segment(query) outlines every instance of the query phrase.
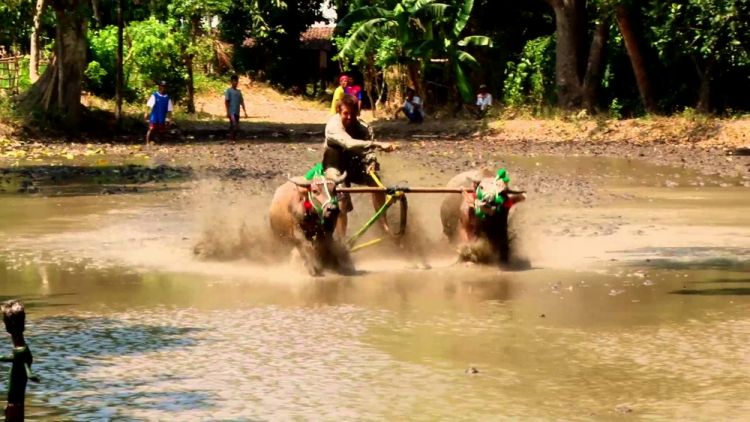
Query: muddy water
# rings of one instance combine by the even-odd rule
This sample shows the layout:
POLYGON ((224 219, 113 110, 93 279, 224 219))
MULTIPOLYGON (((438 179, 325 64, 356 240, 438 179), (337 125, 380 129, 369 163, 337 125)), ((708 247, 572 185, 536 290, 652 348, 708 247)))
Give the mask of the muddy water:
MULTIPOLYGON (((26 412, 37 419, 110 420, 284 420, 295 419, 395 420, 608 419, 627 418, 713 420, 742 419, 750 410, 750 258, 749 189, 720 185, 734 182, 620 160, 508 158, 514 182, 533 192, 544 189, 549 180, 581 180, 554 191, 538 192, 516 209, 521 251, 531 262, 530 270, 501 272, 494 268, 453 266, 449 249, 440 243, 436 212, 439 197, 412 202, 415 219, 429 243, 431 270, 414 270, 404 256, 376 249, 356 256, 361 276, 309 279, 285 259, 273 262, 253 256, 195 259, 192 248, 211 231, 215 242, 239 242, 237 233, 244 222, 255 248, 263 250, 263 206, 266 196, 241 198, 204 181, 186 190, 103 196, 3 196, 1 200, 0 297, 20 297, 28 307, 28 337, 43 384, 30 384, 26 412), (664 184, 679 174, 678 186, 664 184)), ((394 177, 415 180, 412 185, 445 182, 452 174, 412 167, 394 157, 383 162, 394 177)), ((356 211, 367 210, 367 200, 360 201, 356 211)))

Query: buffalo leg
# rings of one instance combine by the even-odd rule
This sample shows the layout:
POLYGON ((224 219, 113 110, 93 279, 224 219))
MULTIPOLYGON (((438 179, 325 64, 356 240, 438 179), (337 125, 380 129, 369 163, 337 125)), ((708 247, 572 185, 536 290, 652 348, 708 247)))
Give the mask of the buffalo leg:
POLYGON ((323 267, 314 246, 311 241, 307 241, 302 234, 295 234, 295 240, 296 246, 311 276, 317 276, 322 275, 323 267))

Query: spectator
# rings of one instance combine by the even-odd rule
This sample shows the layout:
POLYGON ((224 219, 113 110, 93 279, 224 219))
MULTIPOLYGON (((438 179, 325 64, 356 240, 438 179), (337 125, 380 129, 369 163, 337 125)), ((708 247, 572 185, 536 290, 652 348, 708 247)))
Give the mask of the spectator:
POLYGON ((348 77, 348 81, 347 85, 344 90, 346 94, 354 96, 358 101, 358 109, 361 113, 362 99, 362 90, 361 86, 355 84, 355 79, 352 77, 348 77))
POLYGON ((333 115, 337 114, 337 104, 345 94, 345 91, 348 84, 348 75, 341 75, 339 78, 339 85, 334 91, 330 109, 330 114, 333 115))
POLYGON ((158 85, 158 92, 153 92, 146 104, 149 109, 145 114, 144 118, 149 124, 149 128, 146 135, 146 144, 152 144, 151 138, 152 132, 160 133, 164 132, 167 126, 171 124, 173 108, 173 104, 166 91, 167 85, 165 81, 160 81, 158 85))
POLYGON ((487 85, 481 84, 478 91, 476 105, 479 109, 482 115, 486 114, 489 109, 492 105, 493 100, 492 96, 489 92, 487 85))
POLYGON ((0 361, 12 363, 8 384, 7 406, 5 410, 5 421, 24 421, 25 392, 28 380, 39 382, 39 378, 32 373, 31 368, 33 361, 33 356, 24 338, 25 320, 25 310, 23 304, 16 300, 10 300, 0 305, 6 330, 11 336, 11 340, 13 345, 12 354, 0 357, 0 361))
POLYGON ((477 118, 481 118, 485 116, 489 110, 492 105, 493 100, 492 96, 489 92, 488 88, 485 84, 481 84, 479 88, 476 98, 476 103, 473 105, 466 105, 466 109, 473 115, 477 118))
POLYGON ((242 108, 245 117, 248 118, 242 93, 237 87, 238 83, 238 75, 233 75, 230 80, 232 85, 225 92, 225 105, 230 124, 229 128, 231 137, 233 142, 236 141, 236 133, 239 125, 240 113, 240 107, 242 108))
POLYGON ((413 88, 407 88, 407 95, 403 105, 396 112, 394 118, 398 117, 399 112, 403 112, 405 116, 409 119, 409 123, 422 123, 424 118, 422 106, 423 107, 421 98, 418 96, 413 88))

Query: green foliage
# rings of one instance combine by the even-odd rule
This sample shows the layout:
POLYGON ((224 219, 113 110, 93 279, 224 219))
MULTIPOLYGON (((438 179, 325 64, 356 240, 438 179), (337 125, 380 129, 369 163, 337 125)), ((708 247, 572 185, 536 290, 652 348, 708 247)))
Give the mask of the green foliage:
POLYGON ((32 20, 34 8, 34 2, 31 0, 0 0, 0 46, 4 46, 17 52, 23 51, 27 40, 31 32, 31 28, 29 24, 32 20))
POLYGON ((555 43, 553 36, 545 36, 528 41, 521 52, 518 62, 508 62, 506 69, 506 74, 504 86, 504 101, 507 105, 514 106, 531 105, 538 109, 548 102, 553 102, 555 84, 554 79, 554 65, 555 43))
POLYGON ((219 29, 223 39, 235 45, 235 54, 233 58, 233 66, 240 72, 262 71, 267 79, 283 86, 304 86, 309 78, 317 73, 317 61, 310 58, 312 50, 302 50, 300 36, 308 27, 322 18, 322 14, 320 0, 233 0, 231 7, 225 13, 221 13, 219 29), (252 47, 242 47, 243 41, 250 39, 254 42, 252 47), (308 66, 300 65, 309 62, 308 66))
POLYGON ((617 119, 621 119, 623 116, 623 107, 621 103, 619 102, 617 98, 613 98, 609 105, 608 109, 610 116, 617 119))
MULTIPOLYGON (((178 101, 186 90, 185 83, 187 76, 182 53, 187 44, 184 34, 172 30, 174 22, 162 22, 152 18, 145 21, 133 22, 124 29, 124 57, 125 97, 131 100, 147 97, 155 88, 156 81, 167 80, 170 95, 178 101)), ((117 27, 110 26, 99 30, 90 32, 89 37, 92 59, 85 73, 85 88, 98 95, 111 98, 114 94, 115 60, 117 41, 117 27)))
POLYGON ((102 85, 103 80, 107 75, 107 71, 102 67, 100 63, 96 61, 88 62, 87 68, 84 73, 88 86, 97 91, 102 91, 103 86, 102 85))
POLYGON ((717 60, 728 66, 745 66, 750 64, 750 53, 747 48, 750 43, 750 3, 746 0, 682 0, 666 2, 651 0, 647 12, 653 20, 651 30, 656 38, 654 44, 661 58, 667 59, 676 54, 687 54, 702 60, 717 60))
POLYGON ((374 6, 367 5, 352 10, 337 24, 337 31, 346 33, 345 37, 336 38, 339 49, 338 59, 358 63, 370 58, 382 68, 394 64, 405 64, 417 61, 424 68, 435 58, 447 59, 446 64, 449 71, 463 100, 470 103, 473 98, 473 92, 466 74, 466 69, 470 67, 478 67, 478 61, 463 47, 492 47, 492 42, 488 37, 475 35, 461 38, 473 10, 474 0, 454 0, 448 3, 439 3, 434 0, 402 0, 392 4, 381 2, 374 6))
POLYGON ((717 105, 720 110, 738 106, 745 109, 749 106, 747 93, 735 88, 747 85, 750 67, 750 0, 680 0, 665 2, 650 0, 642 9, 647 22, 648 36, 656 51, 661 62, 668 67, 669 77, 664 78, 662 84, 664 91, 660 102, 668 109, 675 111, 686 105, 695 105, 698 98, 698 85, 702 82, 710 87, 711 95, 707 103, 699 104, 704 111, 717 105), (693 70, 687 72, 682 69, 693 70))

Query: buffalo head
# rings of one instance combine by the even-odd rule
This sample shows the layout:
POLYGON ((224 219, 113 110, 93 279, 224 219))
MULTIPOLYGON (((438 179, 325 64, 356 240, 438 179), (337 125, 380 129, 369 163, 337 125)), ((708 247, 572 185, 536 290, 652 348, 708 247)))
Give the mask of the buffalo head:
POLYGON ((333 232, 340 211, 338 199, 336 192, 336 186, 344 182, 346 178, 346 172, 340 173, 337 169, 328 168, 323 175, 314 176, 309 180, 303 177, 296 177, 288 179, 303 190, 302 195, 302 224, 307 236, 311 237, 322 232, 329 233, 333 232))

